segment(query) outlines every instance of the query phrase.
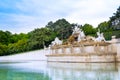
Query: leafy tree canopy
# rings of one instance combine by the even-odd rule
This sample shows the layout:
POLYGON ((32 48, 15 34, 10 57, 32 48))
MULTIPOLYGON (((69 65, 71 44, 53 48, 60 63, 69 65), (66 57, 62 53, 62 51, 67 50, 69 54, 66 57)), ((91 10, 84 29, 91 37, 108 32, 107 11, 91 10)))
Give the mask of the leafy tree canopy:
POLYGON ((86 24, 81 27, 83 31, 84 31, 86 35, 96 34, 96 30, 97 29, 93 28, 93 26, 89 24, 86 24))

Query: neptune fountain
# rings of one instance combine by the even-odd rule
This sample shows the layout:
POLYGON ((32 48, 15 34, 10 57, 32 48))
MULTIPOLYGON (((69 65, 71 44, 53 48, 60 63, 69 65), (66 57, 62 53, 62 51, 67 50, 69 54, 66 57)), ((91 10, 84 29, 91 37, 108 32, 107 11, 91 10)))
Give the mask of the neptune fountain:
POLYGON ((111 43, 106 41, 102 32, 101 34, 99 29, 97 33, 97 37, 87 36, 85 35, 84 31, 76 26, 73 30, 73 32, 71 36, 74 41, 70 42, 69 41, 68 39, 67 44, 65 44, 60 40, 59 40, 57 36, 54 41, 52 43, 49 48, 51 49, 50 53, 45 56, 47 56, 47 60, 49 61, 66 62, 116 62, 116 58, 117 52, 115 48, 111 43))

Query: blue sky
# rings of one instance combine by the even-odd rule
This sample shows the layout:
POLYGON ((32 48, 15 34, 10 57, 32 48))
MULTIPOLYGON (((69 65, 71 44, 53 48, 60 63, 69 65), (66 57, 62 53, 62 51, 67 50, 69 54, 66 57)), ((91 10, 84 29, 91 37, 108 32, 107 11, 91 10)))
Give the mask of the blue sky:
POLYGON ((59 19, 64 18, 71 23, 75 23, 82 24, 88 23, 94 26, 95 27, 100 23, 104 21, 105 21, 109 20, 109 16, 110 17, 115 13, 117 9, 120 5, 120 0, 0 0, 0 30, 4 30, 5 31, 7 30, 13 33, 22 33, 20 32, 26 33, 33 30, 33 29, 43 27, 50 21, 54 21, 53 22, 59 19))

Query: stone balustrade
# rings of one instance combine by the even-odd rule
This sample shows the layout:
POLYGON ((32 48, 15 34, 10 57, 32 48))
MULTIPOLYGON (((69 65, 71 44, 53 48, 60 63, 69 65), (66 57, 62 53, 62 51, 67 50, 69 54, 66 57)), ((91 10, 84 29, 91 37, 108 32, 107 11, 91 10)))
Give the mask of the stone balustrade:
POLYGON ((47 60, 49 61, 64 62, 113 62, 120 61, 117 57, 120 57, 117 54, 118 49, 117 48, 115 44, 111 44, 107 42, 90 42, 92 43, 86 42, 81 42, 83 43, 78 43, 66 45, 56 45, 52 47, 51 46, 51 50, 52 50, 50 54, 46 55, 47 56, 47 60))
POLYGON ((111 45, 108 43, 85 43, 87 44, 83 43, 83 44, 78 43, 77 45, 71 45, 73 44, 69 45, 58 45, 51 47, 52 52, 51 53, 50 55, 57 54, 57 55, 62 54, 84 54, 85 53, 90 54, 91 53, 96 54, 100 54, 103 53, 101 54, 110 53, 115 53, 116 51, 115 47, 113 47, 115 46, 111 44, 111 45))

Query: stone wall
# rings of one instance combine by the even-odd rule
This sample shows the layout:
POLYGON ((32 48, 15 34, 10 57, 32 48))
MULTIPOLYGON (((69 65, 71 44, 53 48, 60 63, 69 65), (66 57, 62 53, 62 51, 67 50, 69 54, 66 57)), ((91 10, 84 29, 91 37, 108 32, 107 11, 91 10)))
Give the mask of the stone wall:
POLYGON ((112 43, 112 47, 113 45, 112 50, 117 52, 116 59, 117 62, 120 62, 120 38, 118 39, 113 38, 111 41, 108 42, 112 43))
POLYGON ((63 48, 53 49, 51 54, 46 57, 48 57, 47 60, 49 61, 64 62, 120 62, 120 40, 114 39, 110 40, 112 41, 107 41, 111 43, 110 45, 106 46, 93 46, 95 45, 91 46, 79 46, 69 47, 71 46, 63 48), (80 55, 81 54, 88 54, 86 55, 80 55), (76 55, 77 53, 78 55, 76 55), (59 55, 60 54, 62 55, 59 55))
POLYGON ((115 55, 101 55, 103 56, 95 55, 96 56, 92 55, 90 56, 48 56, 48 60, 47 58, 48 61, 59 62, 115 62, 116 61, 115 58, 116 60, 115 55))
POLYGON ((120 61, 120 43, 118 43, 117 45, 116 43, 117 49, 117 54, 116 58, 119 63, 120 61))
POLYGON ((116 49, 115 45, 111 44, 113 45, 105 46, 88 46, 80 47, 82 46, 70 47, 62 48, 52 49, 51 54, 50 52, 51 56, 53 54, 78 54, 89 53, 87 54, 92 53, 98 54, 101 53, 116 53, 116 49))

